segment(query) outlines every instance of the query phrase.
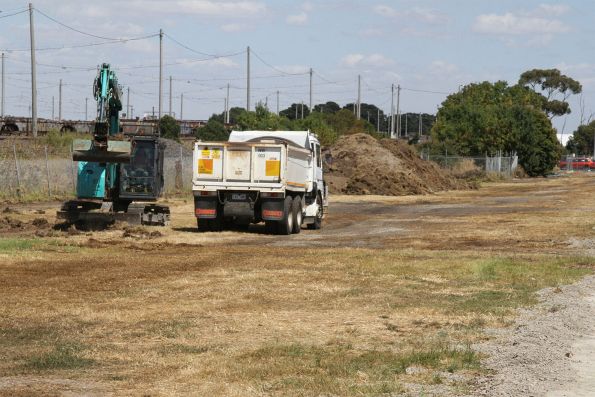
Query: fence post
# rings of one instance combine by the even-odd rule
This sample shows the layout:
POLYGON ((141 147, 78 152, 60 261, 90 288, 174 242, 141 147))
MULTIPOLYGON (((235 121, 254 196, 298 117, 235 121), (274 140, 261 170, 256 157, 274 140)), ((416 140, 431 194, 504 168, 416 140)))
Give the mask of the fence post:
POLYGON ((71 177, 73 189, 73 191, 76 195, 76 184, 75 180, 74 163, 73 156, 72 147, 70 147, 70 160, 71 158, 70 165, 71 177))
POLYGON ((184 185, 184 176, 183 157, 183 148, 184 147, 180 146, 180 167, 181 181, 180 185, 181 189, 179 189, 183 191, 184 185))
POLYGON ((16 174, 17 182, 17 194, 18 198, 21 198, 21 192, 20 175, 16 150, 16 146, 17 145, 13 144, 13 149, 15 165, 16 174))
POLYGON ((51 187, 50 176, 48 160, 48 153, 47 146, 44 147, 45 151, 45 156, 46 172, 47 182, 48 192, 48 196, 51 200, 51 187))

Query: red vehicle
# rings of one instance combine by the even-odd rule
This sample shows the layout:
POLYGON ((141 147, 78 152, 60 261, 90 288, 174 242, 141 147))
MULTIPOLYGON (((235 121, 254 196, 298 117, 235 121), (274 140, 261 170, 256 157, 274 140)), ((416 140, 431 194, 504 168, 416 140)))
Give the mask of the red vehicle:
POLYGON ((582 170, 588 170, 595 169, 595 162, 589 157, 578 157, 572 158, 568 157, 561 160, 559 164, 560 169, 565 170, 563 169, 582 170))

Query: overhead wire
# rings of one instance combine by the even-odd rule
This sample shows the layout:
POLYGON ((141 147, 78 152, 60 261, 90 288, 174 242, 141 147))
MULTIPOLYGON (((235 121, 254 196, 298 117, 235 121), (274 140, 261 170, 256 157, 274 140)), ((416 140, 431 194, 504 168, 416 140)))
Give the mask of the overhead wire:
POLYGON ((285 75, 292 76, 306 75, 309 74, 309 71, 305 72, 297 73, 292 73, 286 72, 272 65, 266 61, 261 57, 254 51, 251 48, 251 54, 252 54, 264 64, 270 68, 276 71, 285 75))
POLYGON ((5 15, 1 15, 0 18, 1 19, 10 17, 24 13, 28 11, 28 8, 26 8, 20 11, 5 15))
POLYGON ((114 41, 121 41, 130 40, 130 38, 115 38, 103 36, 98 35, 83 31, 66 24, 50 16, 37 8, 34 8, 34 11, 44 16, 50 20, 68 29, 83 35, 100 39, 114 41))

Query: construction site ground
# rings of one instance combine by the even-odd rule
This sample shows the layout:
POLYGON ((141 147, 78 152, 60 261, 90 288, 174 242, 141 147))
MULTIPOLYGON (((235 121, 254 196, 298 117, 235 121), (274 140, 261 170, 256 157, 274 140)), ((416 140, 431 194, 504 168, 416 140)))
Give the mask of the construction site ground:
POLYGON ((172 227, 152 228, 120 226, 104 231, 53 230, 58 203, 0 206, 0 395, 210 395, 231 396, 262 395, 446 395, 588 395, 592 392, 593 354, 594 317, 593 274, 595 267, 595 176, 584 174, 558 178, 518 180, 486 184, 481 189, 416 196, 333 196, 323 229, 289 236, 266 235, 263 226, 219 233, 197 233, 191 198, 165 201, 172 209, 172 227))

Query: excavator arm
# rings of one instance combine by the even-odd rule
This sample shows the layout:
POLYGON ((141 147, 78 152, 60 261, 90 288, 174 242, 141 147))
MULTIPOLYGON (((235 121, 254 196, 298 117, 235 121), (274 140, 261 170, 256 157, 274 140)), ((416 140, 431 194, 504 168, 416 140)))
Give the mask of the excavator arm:
POLYGON ((73 145, 73 160, 101 163, 126 163, 130 161, 131 153, 131 144, 120 135, 119 113, 122 109, 121 98, 121 88, 114 72, 110 69, 110 65, 104 63, 99 70, 93 85, 93 91, 97 106, 97 115, 94 127, 93 140, 74 140, 73 145))

